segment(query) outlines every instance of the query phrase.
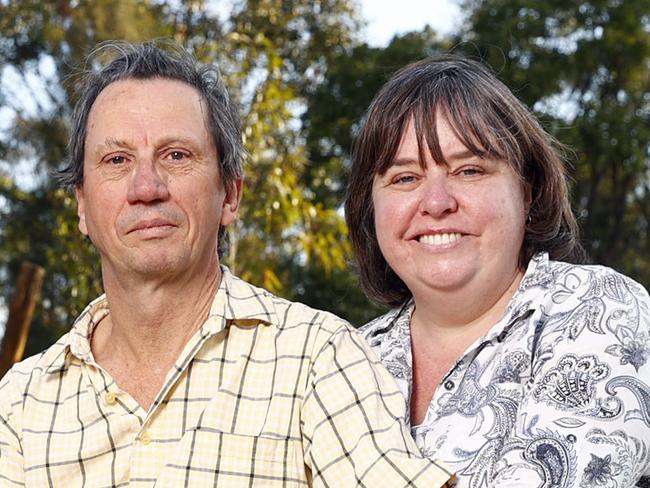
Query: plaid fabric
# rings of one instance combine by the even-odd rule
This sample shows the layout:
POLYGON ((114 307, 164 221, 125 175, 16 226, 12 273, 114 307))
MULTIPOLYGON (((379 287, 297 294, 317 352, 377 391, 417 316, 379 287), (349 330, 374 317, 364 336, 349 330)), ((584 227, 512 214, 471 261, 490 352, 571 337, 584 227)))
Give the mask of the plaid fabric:
POLYGON ((94 362, 88 339, 94 325, 109 312, 104 296, 91 303, 68 333, 44 353, 17 364, 0 383, 0 486, 40 487, 236 487, 255 486, 291 488, 304 486, 355 487, 442 486, 451 478, 447 471, 435 463, 421 458, 403 422, 404 401, 392 379, 376 360, 356 331, 333 315, 280 299, 233 276, 224 268, 223 278, 208 319, 189 342, 167 377, 161 392, 147 413, 94 362))

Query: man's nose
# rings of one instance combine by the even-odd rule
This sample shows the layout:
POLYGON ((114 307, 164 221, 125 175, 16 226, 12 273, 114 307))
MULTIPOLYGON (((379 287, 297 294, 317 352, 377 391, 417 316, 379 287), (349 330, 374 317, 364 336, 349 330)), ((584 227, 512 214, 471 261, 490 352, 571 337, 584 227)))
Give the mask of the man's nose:
POLYGON ((453 183, 450 183, 446 174, 436 174, 428 177, 425 183, 422 187, 422 193, 420 203, 420 212, 424 215, 429 215, 435 217, 440 217, 457 210, 458 204, 453 187, 453 183))
POLYGON ((149 203, 157 201, 165 201, 169 196, 167 182, 164 175, 160 174, 160 169, 153 158, 140 158, 136 163, 133 171, 127 196, 128 202, 132 204, 137 203, 149 203))

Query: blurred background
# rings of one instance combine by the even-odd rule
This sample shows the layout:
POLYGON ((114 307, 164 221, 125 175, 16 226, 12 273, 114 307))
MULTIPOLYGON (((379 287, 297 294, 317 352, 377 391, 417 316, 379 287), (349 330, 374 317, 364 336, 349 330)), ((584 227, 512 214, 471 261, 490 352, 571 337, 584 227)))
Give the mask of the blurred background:
POLYGON ((44 267, 43 286, 35 307, 25 354, 37 353, 63 334, 86 303, 102 291, 97 255, 77 230, 76 207, 71 194, 57 188, 49 174, 64 164, 76 73, 86 53, 98 42, 112 38, 139 41, 160 37, 173 38, 191 50, 202 62, 217 62, 241 111, 247 155, 244 199, 239 222, 230 229, 230 252, 225 261, 235 273, 280 295, 333 311, 358 326, 381 311, 364 299, 350 266, 350 252, 341 208, 351 143, 371 98, 392 73, 404 65, 429 54, 453 51, 486 61, 556 137, 573 148, 571 175, 574 205, 591 260, 620 270, 650 287, 650 0, 400 0, 396 1, 312 0, 186 1, 68 0, 0 0, 0 337, 12 296, 18 291, 20 263, 26 260, 44 267))

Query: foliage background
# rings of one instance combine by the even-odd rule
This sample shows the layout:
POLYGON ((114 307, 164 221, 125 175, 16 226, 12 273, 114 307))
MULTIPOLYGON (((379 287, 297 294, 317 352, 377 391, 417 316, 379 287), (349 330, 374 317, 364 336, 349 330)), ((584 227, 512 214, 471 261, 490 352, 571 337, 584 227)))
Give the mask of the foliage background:
POLYGON ((0 298, 9 301, 21 260, 28 259, 47 268, 42 302, 34 319, 27 354, 40 351, 68 329, 75 315, 102 289, 97 258, 91 246, 77 232, 75 201, 55 185, 48 174, 65 163, 65 150, 76 70, 91 47, 106 39, 144 40, 161 37, 173 38, 187 47, 203 62, 218 62, 241 111, 248 154, 242 218, 229 230, 231 247, 226 263, 240 275, 275 292, 338 313, 358 325, 381 312, 364 298, 349 267, 350 251, 340 209, 353 136, 373 95, 396 69, 423 56, 453 50, 488 62, 552 133, 573 148, 572 169, 574 203, 591 258, 630 275, 648 287, 650 283, 650 0, 458 0, 465 17, 458 31, 443 38, 430 28, 394 37, 386 48, 370 47, 359 38, 360 12, 354 0, 239 0, 224 14, 218 0, 52 0, 0 0, 0 217, 0 298))

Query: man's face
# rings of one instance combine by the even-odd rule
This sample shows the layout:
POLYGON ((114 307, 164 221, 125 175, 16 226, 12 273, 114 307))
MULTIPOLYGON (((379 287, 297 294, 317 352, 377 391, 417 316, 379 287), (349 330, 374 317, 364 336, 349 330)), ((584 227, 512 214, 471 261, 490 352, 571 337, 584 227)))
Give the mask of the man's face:
POLYGON ((101 255, 104 279, 132 274, 147 278, 183 276, 219 264, 216 249, 219 225, 227 225, 235 219, 242 181, 236 182, 226 190, 220 177, 218 156, 206 120, 207 109, 198 92, 191 86, 179 81, 166 79, 119 81, 111 84, 102 91, 93 105, 89 115, 85 145, 83 184, 76 189, 80 231, 89 236, 101 255))

